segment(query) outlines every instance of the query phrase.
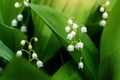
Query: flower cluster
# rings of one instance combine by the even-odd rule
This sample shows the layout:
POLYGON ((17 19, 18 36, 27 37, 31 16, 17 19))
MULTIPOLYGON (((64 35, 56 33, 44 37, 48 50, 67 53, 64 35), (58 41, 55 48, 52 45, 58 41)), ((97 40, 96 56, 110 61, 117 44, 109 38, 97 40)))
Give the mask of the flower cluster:
POLYGON ((105 25, 106 27, 106 21, 109 15, 108 14, 108 10, 107 12, 106 7, 110 5, 110 2, 108 1, 106 1, 106 3, 102 5, 99 9, 99 10, 102 14, 102 19, 99 23, 99 25, 104 27, 105 25))
MULTIPOLYGON (((83 25, 82 26, 78 26, 78 24, 74 22, 72 18, 69 18, 68 20, 68 24, 65 28, 65 32, 67 33, 67 39, 71 41, 71 44, 68 45, 67 50, 70 51, 70 52, 75 50, 75 49, 79 50, 83 50, 82 49, 84 45, 84 44, 81 40, 79 36, 81 35, 78 33, 86 33, 87 32, 87 28, 83 25), (74 41, 73 41, 75 37, 76 38, 78 39, 74 41)), ((80 63, 78 64, 79 68, 83 68, 83 63, 80 59, 80 63)))
MULTIPOLYGON (((21 21, 22 23, 23 17, 23 16, 20 12, 16 17, 16 18, 11 21, 11 26, 16 27, 17 27, 19 21, 20 22, 21 21)), ((29 0, 25 0, 21 3, 19 2, 15 2, 14 7, 17 8, 21 8, 23 4, 24 7, 28 7, 29 5, 29 0)), ((20 26, 20 31, 25 33, 26 31, 27 33, 27 28, 23 23, 21 27, 20 26)))
POLYGON ((33 39, 35 42, 39 41, 38 40, 38 38, 37 37, 33 37, 33 38, 32 37, 29 43, 27 40, 21 40, 20 44, 23 46, 27 43, 28 45, 28 50, 23 49, 19 50, 16 52, 16 56, 18 57, 22 56, 23 52, 27 53, 29 56, 29 61, 31 62, 33 60, 37 60, 36 63, 36 64, 38 68, 43 67, 43 62, 42 61, 38 59, 38 56, 36 52, 34 51, 31 43, 33 39))

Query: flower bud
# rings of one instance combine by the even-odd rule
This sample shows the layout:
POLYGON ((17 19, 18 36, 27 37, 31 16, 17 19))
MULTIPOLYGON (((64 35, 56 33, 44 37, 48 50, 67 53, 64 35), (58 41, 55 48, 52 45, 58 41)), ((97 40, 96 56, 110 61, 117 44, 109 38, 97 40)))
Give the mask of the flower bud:
POLYGON ((20 44, 23 45, 25 45, 26 41, 25 40, 21 40, 20 44))

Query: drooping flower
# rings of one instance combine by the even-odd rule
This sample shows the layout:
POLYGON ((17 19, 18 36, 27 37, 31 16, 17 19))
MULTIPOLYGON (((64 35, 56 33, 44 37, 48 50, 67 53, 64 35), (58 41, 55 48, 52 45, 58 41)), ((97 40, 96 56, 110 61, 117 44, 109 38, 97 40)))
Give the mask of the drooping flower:
POLYGON ((104 27, 105 25, 106 27, 106 20, 101 20, 99 23, 99 25, 104 27))
POLYGON ((18 50, 20 51, 17 51, 16 56, 19 57, 22 55, 22 51, 18 50))
POLYGON ((104 19, 107 19, 108 17, 108 12, 104 12, 102 15, 103 20, 104 19))
POLYGON ((67 50, 70 51, 74 51, 74 46, 72 45, 68 45, 68 46, 67 50))
POLYGON ((74 36, 72 36, 74 35, 70 33, 67 35, 67 39, 72 40, 74 36))
POLYGON ((99 10, 102 14, 105 10, 105 9, 102 5, 99 9, 99 10))
POLYGON ((66 27, 65 28, 65 32, 68 32, 66 33, 70 32, 70 27, 68 26, 66 27))
POLYGON ((26 31, 27 33, 27 27, 24 25, 23 24, 20 28, 20 31, 25 33, 26 31))
POLYGON ((78 26, 75 22, 73 25, 73 29, 75 30, 79 27, 78 26))
POLYGON ((76 36, 76 32, 74 31, 71 32, 71 33, 73 36, 74 38, 76 36))
POLYGON ((72 19, 68 19, 68 24, 73 24, 73 20, 72 19))
POLYGON ((17 20, 20 21, 22 21, 23 17, 23 15, 22 14, 18 14, 17 16, 17 20))
POLYGON ((43 67, 43 62, 39 60, 36 62, 36 64, 38 68, 43 67))
POLYGON ((20 7, 20 3, 19 2, 15 2, 14 6, 15 8, 19 8, 20 7))
POLYGON ((84 65, 83 62, 80 61, 78 64, 78 68, 81 69, 83 69, 84 65))
POLYGON ((33 59, 37 59, 37 57, 38 57, 36 53, 32 53, 32 57, 33 59))
POLYGON ((15 19, 13 19, 11 23, 11 26, 15 26, 13 27, 17 26, 17 20, 15 19))
POLYGON ((81 27, 81 32, 83 33, 87 32, 87 28, 84 26, 81 27))
POLYGON ((84 45, 83 42, 78 42, 75 46, 75 48, 80 49, 81 48, 82 49, 84 45))

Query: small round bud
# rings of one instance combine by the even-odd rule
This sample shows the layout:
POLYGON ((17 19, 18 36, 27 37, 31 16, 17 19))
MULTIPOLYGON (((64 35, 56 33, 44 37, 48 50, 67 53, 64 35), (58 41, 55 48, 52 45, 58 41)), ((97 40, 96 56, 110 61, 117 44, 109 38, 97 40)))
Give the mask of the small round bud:
POLYGON ((104 27, 105 25, 106 27, 106 20, 101 20, 99 24, 99 25, 104 27))
POLYGON ((65 32, 68 32, 66 33, 70 32, 70 27, 68 25, 65 29, 65 32))
POLYGON ((29 1, 24 1, 24 7, 28 7, 29 5, 29 1))
POLYGON ((19 57, 22 55, 22 51, 17 51, 16 56, 19 57))
POLYGON ((20 31, 25 33, 26 31, 27 33, 27 27, 24 25, 23 24, 20 28, 20 31))
POLYGON ((20 21, 22 21, 23 17, 23 15, 22 14, 18 14, 17 16, 17 20, 20 21))
POLYGON ((68 19, 68 24, 73 24, 73 20, 72 19, 68 19))
POLYGON ((74 38, 73 33, 72 35, 71 33, 67 35, 67 39, 72 40, 73 36, 74 38))
POLYGON ((108 17, 108 12, 104 12, 102 15, 103 20, 104 19, 107 19, 108 17))
POLYGON ((36 64, 38 68, 43 67, 43 62, 39 60, 36 62, 36 64))
POLYGON ((20 44, 23 45, 25 45, 26 41, 25 40, 21 40, 20 44))
POLYGON ((38 42, 38 38, 36 37, 34 37, 34 41, 37 42, 38 42))
POLYGON ((15 18, 13 21, 12 19, 11 26, 15 26, 13 27, 17 26, 17 20, 15 18))
POLYGON ((37 57, 38 57, 36 53, 33 53, 32 56, 33 59, 37 59, 37 57))
POLYGON ((110 1, 106 1, 106 6, 109 6, 110 5, 110 1))
POLYGON ((32 45, 30 43, 28 46, 29 51, 30 50, 32 49, 32 45))
POLYGON ((70 51, 74 51, 74 46, 72 45, 68 45, 68 46, 67 50, 70 51))
POLYGON ((14 5, 15 8, 19 8, 20 7, 20 3, 18 2, 17 1, 14 5))
POLYGON ((73 29, 76 30, 78 27, 78 25, 74 23, 73 25, 73 29))
POLYGON ((84 45, 83 42, 78 42, 75 46, 75 48, 80 49, 81 48, 82 49, 84 45))
POLYGON ((87 28, 84 26, 81 27, 81 32, 83 33, 87 32, 87 28))
POLYGON ((78 68, 81 69, 83 69, 84 65, 83 62, 79 62, 78 64, 78 68))
POLYGON ((102 5, 99 10, 100 12, 104 12, 105 10, 105 9, 102 5))

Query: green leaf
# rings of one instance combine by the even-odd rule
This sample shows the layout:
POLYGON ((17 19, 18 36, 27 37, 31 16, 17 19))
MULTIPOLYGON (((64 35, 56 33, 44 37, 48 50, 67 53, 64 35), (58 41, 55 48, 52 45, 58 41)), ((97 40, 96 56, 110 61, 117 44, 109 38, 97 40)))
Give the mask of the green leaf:
POLYGON ((22 12, 23 8, 24 7, 16 8, 14 6, 15 2, 20 2, 21 5, 23 1, 24 0, 0 0, 0 22, 2 20, 3 23, 7 25, 11 26, 11 21, 16 18, 17 15, 22 12))
POLYGON ((21 58, 17 58, 15 59, 6 67, 4 72, 1 78, 1 80, 10 80, 8 79, 15 80, 53 80, 51 79, 50 78, 43 70, 39 69, 36 69, 38 68, 32 65, 27 61, 21 58))
POLYGON ((89 3, 88 0, 81 0, 83 1, 77 0, 48 0, 50 1, 46 0, 38 0, 40 1, 36 0, 31 0, 32 3, 42 5, 46 5, 55 9, 62 12, 63 14, 69 17, 75 17, 77 21, 81 23, 82 24, 86 23, 83 21, 86 21, 88 16, 89 16, 90 13, 96 3, 96 0, 89 0, 89 3))
POLYGON ((43 61, 44 62, 48 61, 50 59, 54 56, 55 56, 56 53, 61 46, 60 42, 58 40, 52 32, 43 21, 44 20, 42 20, 33 12, 32 11, 32 15, 34 26, 34 36, 37 36, 39 39, 40 40, 36 43, 35 43, 34 47, 36 52, 39 53, 39 57, 41 57, 43 61), (52 44, 52 48, 51 46, 52 44), (53 45, 54 44, 56 45, 53 45))
MULTIPOLYGON (((63 42, 63 43, 66 48, 69 43, 70 45, 70 41, 67 40, 66 37, 67 34, 65 33, 64 29, 67 24, 67 20, 69 19, 62 14, 48 7, 44 6, 40 6, 32 4, 30 5, 33 11, 41 18, 45 21, 48 26, 49 24, 49 27, 57 36, 59 40, 63 42)), ((96 48, 92 42, 86 34, 81 34, 81 39, 84 43, 85 44, 85 48, 83 48, 82 53, 82 54, 84 58, 85 64, 86 64, 85 69, 86 75, 89 76, 90 79, 94 79, 93 78, 95 79, 97 75, 97 71, 99 63, 99 61, 98 52, 96 48)), ((79 62, 80 54, 76 51, 71 53, 70 54, 77 63, 79 62)))
POLYGON ((0 57, 1 57, 8 61, 11 61, 13 57, 13 52, 5 45, 4 44, 0 39, 0 57))
POLYGON ((20 41, 27 38, 23 33, 18 30, 14 28, 11 28, 6 25, 2 23, 0 23, 0 40, 8 47, 14 52, 15 52, 23 47, 20 45, 20 41))
POLYGON ((83 80, 83 79, 79 73, 78 70, 80 69, 77 69, 74 63, 72 62, 74 61, 71 61, 64 64, 52 77, 54 80, 83 80))
POLYGON ((119 37, 120 31, 120 25, 119 20, 120 22, 120 17, 119 12, 120 14, 120 8, 118 8, 120 4, 120 1, 118 0, 117 1, 115 5, 109 14, 109 16, 106 27, 104 28, 101 40, 101 44, 100 48, 101 54, 100 52, 101 58, 100 71, 99 69, 100 73, 99 74, 100 80, 110 80, 114 76, 116 77, 117 77, 115 80, 118 80, 120 79, 120 78, 118 79, 117 79, 119 77, 120 73, 120 68, 118 62, 120 62, 120 41, 119 43, 120 39, 120 35, 119 37), (114 74, 115 74, 115 75, 112 75, 114 74), (115 73, 114 72, 115 70, 115 73), (116 75, 116 73, 117 75, 117 76, 116 75))

